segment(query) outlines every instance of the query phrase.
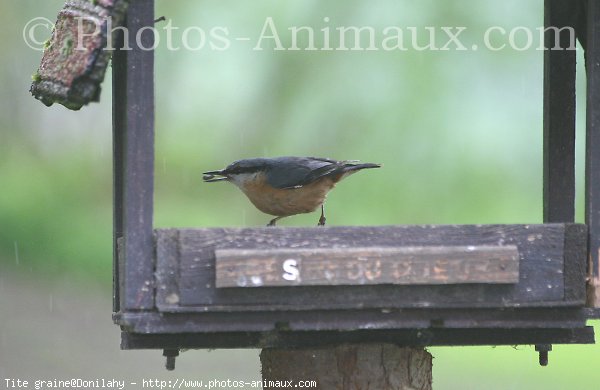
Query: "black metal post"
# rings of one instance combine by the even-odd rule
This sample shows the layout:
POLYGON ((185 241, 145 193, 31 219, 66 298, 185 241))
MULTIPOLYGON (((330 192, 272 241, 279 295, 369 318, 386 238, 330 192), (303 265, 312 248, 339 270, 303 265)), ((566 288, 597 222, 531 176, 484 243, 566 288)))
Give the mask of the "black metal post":
POLYGON ((113 57, 113 126, 114 170, 114 236, 115 280, 114 311, 133 309, 137 310, 153 308, 154 304, 153 277, 153 199, 154 169, 154 53, 151 49, 154 44, 154 35, 150 28, 154 23, 154 0, 131 0, 125 24, 127 31, 121 34, 121 44, 125 41, 131 50, 115 50, 113 57))
POLYGON ((590 282, 589 282, 590 290, 588 294, 588 304, 595 307, 600 307, 600 272, 599 263, 600 241, 600 4, 594 0, 588 0, 587 6, 586 69, 587 73, 586 144, 586 185, 585 216, 589 234, 588 245, 590 282))
POLYGON ((575 40, 575 30, 572 26, 575 7, 571 1, 565 0, 545 0, 544 12, 545 36, 544 69, 544 116, 543 187, 543 214, 544 222, 574 222, 575 184, 575 87, 576 53, 573 47, 575 40), (558 41, 559 48, 554 47, 558 41))

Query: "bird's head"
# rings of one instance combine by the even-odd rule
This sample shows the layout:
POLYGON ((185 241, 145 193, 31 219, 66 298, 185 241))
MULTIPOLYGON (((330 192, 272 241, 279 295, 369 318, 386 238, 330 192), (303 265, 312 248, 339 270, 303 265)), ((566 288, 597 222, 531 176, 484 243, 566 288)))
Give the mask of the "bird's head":
POLYGON ((268 159, 258 158, 239 160, 232 163, 222 170, 211 171, 202 173, 204 182, 229 181, 239 186, 240 185, 268 169, 268 159))

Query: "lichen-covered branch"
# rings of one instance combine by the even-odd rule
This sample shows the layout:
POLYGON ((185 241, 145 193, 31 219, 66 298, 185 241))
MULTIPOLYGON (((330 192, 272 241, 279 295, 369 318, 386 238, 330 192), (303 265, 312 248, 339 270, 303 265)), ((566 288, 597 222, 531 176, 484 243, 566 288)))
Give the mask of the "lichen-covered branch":
POLYGON ((49 106, 56 102, 72 110, 77 110, 90 102, 99 101, 102 82, 112 53, 108 46, 110 33, 123 22, 129 0, 74 0, 67 2, 59 13, 51 37, 46 43, 39 69, 33 76, 30 91, 34 97, 49 106))

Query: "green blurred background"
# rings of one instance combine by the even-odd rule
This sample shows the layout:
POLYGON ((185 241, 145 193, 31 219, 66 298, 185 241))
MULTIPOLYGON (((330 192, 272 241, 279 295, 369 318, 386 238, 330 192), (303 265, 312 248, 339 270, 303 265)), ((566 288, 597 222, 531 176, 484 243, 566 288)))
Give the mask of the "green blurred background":
MULTIPOLYGON (((538 223, 542 221, 542 55, 536 33, 532 49, 489 51, 482 46, 484 32, 491 26, 536 28, 543 25, 543 1, 457 1, 359 0, 319 2, 314 0, 258 1, 157 0, 157 16, 164 15, 178 30, 171 31, 175 46, 181 46, 182 30, 195 25, 207 32, 217 26, 228 28, 232 46, 224 51, 210 50, 210 36, 202 50, 168 50, 164 22, 157 24, 161 41, 156 54, 156 163, 155 226, 263 226, 270 218, 254 209, 238 190, 226 184, 205 185, 201 181, 201 171, 221 168, 235 159, 260 156, 309 155, 384 163, 384 169, 361 173, 340 184, 329 196, 327 207, 328 225, 487 223, 538 223), (379 47, 386 26, 417 27, 420 46, 427 42, 426 26, 435 26, 439 47, 448 41, 440 26, 468 27, 460 37, 469 50, 476 43, 480 50, 419 51, 410 48, 410 36, 405 36, 407 51, 275 51, 272 39, 262 42, 263 51, 253 50, 267 17, 272 17, 284 47, 291 46, 289 26, 312 26, 317 33, 316 47, 324 46, 319 30, 330 27, 332 48, 339 45, 334 33, 337 26, 372 26, 378 32, 376 43, 379 47), (251 37, 251 41, 235 41, 235 37, 251 37)), ((28 93, 31 76, 36 70, 42 53, 27 47, 21 34, 31 19, 41 16, 54 21, 63 0, 1 0, 0 5, 0 100, 0 378, 46 379, 113 377, 130 380, 153 377, 260 379, 258 350, 184 352, 174 373, 165 372, 159 351, 119 351, 119 330, 111 321, 112 212, 111 185, 111 74, 108 70, 101 101, 74 113, 59 106, 45 107, 28 93)), ((533 347, 430 348, 434 356, 434 389, 588 389, 600 383, 600 346, 555 346, 548 367, 540 368, 533 347)), ((583 148, 585 111, 582 53, 578 49, 577 219, 583 219, 583 148)), ((281 225, 315 225, 317 213, 282 220, 281 225)), ((200 34, 197 29, 187 36, 189 43, 200 46, 200 34)), ((41 42, 48 38, 50 31, 40 27, 34 36, 41 42)))

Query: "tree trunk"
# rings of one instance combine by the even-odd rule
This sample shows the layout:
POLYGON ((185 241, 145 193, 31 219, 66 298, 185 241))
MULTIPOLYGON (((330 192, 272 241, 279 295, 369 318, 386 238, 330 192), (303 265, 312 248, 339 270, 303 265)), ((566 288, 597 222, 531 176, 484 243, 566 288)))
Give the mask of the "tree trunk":
MULTIPOLYGON (((271 388, 268 381, 279 381, 292 380, 292 387, 300 381, 317 381, 317 389, 330 390, 397 390, 430 390, 432 386, 432 357, 425 349, 404 348, 391 344, 348 344, 335 347, 329 347, 294 349, 263 349, 260 355, 264 388, 271 388)), ((305 382, 304 387, 309 385, 305 382)))

